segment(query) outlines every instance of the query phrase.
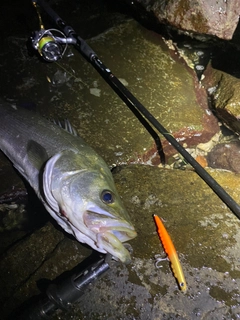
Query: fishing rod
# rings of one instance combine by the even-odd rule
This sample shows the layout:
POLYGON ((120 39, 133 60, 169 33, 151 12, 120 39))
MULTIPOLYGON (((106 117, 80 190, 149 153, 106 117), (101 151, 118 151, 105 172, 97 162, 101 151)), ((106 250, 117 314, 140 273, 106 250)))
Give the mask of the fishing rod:
POLYGON ((67 25, 53 9, 43 0, 33 1, 34 6, 39 5, 49 16, 64 35, 64 37, 53 35, 52 29, 46 30, 42 29, 38 32, 36 32, 32 38, 33 47, 38 50, 38 51, 43 58, 48 61, 55 61, 61 58, 64 53, 64 49, 62 49, 62 45, 71 44, 75 47, 88 62, 92 64, 92 65, 115 92, 125 103, 135 115, 140 114, 147 119, 148 125, 150 124, 162 134, 165 138, 185 159, 195 170, 196 172, 209 186, 219 197, 233 212, 240 220, 240 206, 235 201, 201 165, 196 161, 178 141, 174 138, 172 134, 165 129, 161 124, 137 99, 103 63, 92 49, 74 30, 71 26, 67 25))

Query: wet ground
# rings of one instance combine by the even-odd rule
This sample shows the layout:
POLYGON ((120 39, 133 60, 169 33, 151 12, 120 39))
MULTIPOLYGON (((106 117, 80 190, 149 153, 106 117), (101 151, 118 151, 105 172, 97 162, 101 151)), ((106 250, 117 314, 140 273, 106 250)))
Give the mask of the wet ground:
MULTIPOLYGON (((239 319, 239 280, 240 274, 239 261, 239 221, 219 199, 194 172, 189 171, 160 169, 156 167, 137 165, 122 167, 114 175, 118 189, 123 198, 138 233, 138 237, 130 242, 132 249, 132 263, 128 266, 112 261, 108 272, 88 288, 82 298, 65 312, 58 310, 50 319, 137 319, 141 320, 164 319, 239 319), (151 214, 158 214, 162 217, 176 247, 182 264, 188 288, 186 293, 181 292, 171 270, 169 260, 164 260, 156 265, 156 254, 164 259, 166 256, 160 243, 151 214)), ((26 308, 37 306, 37 301, 42 301, 40 296, 31 298, 47 288, 51 279, 60 284, 77 264, 90 254, 90 250, 68 237, 51 222, 30 235, 24 237, 13 245, 2 258, 0 264, 2 289, 4 293, 1 297, 3 309, 2 315, 8 314, 13 307, 20 307, 11 319, 15 319, 26 308)), ((229 172, 218 172, 211 170, 211 174, 239 202, 239 177, 229 172)))
MULTIPOLYGON (((118 166, 114 171, 115 181, 138 232, 138 237, 132 241, 132 265, 126 266, 112 261, 110 270, 105 276, 90 287, 80 301, 66 312, 58 311, 50 319, 130 319, 236 319, 240 318, 239 273, 239 221, 199 177, 193 171, 170 170, 146 165, 125 165, 130 162, 145 163, 139 154, 144 155, 146 150, 154 149, 154 141, 133 115, 98 75, 94 69, 72 48, 68 48, 66 57, 56 64, 44 63, 35 56, 29 56, 25 40, 38 26, 36 15, 30 0, 20 4, 16 1, 10 4, 1 4, 1 20, 3 41, 1 67, 1 97, 13 103, 20 104, 39 111, 47 117, 69 118, 80 133, 105 159, 111 167, 118 166), (189 289, 185 295, 179 290, 168 261, 163 261, 157 269, 155 265, 155 254, 165 257, 151 214, 158 214, 163 218, 180 256, 189 289)), ((190 138, 185 142, 190 144, 191 138, 202 132, 199 142, 207 142, 219 129, 216 120, 208 109, 207 97, 203 89, 199 89, 205 99, 199 101, 195 89, 197 77, 182 61, 177 63, 172 57, 173 53, 159 36, 151 33, 130 18, 128 10, 109 1, 77 1, 67 4, 60 1, 52 5, 61 17, 72 25, 84 39, 91 38, 88 42, 109 67, 121 80, 164 124, 170 132, 179 130, 184 127, 190 138), (204 130, 203 119, 207 115, 212 130, 204 130), (164 106, 163 111, 157 111, 156 106, 164 106)), ((1 252, 1 313, 4 318, 21 305, 46 288, 49 281, 70 270, 92 252, 67 235, 52 221, 48 222, 49 216, 21 178, 12 170, 11 164, 1 155, 1 252)), ((239 190, 239 176, 230 172, 211 170, 211 174, 223 185, 236 201, 240 203, 239 190)))

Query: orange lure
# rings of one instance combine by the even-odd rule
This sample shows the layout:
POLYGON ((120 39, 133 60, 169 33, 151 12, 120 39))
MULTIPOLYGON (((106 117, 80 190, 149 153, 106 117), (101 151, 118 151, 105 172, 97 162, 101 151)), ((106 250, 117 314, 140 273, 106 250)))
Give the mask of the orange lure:
POLYGON ((185 279, 181 265, 175 248, 171 239, 166 229, 163 224, 162 220, 156 215, 154 214, 153 216, 158 229, 158 233, 165 251, 167 254, 170 261, 174 276, 175 276, 178 282, 180 288, 184 293, 187 289, 187 287, 185 279))

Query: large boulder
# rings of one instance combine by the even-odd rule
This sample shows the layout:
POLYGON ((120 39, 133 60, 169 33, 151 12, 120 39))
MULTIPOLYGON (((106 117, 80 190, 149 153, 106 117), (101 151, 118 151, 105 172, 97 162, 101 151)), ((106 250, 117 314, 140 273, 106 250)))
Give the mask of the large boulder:
POLYGON ((138 11, 143 9, 146 10, 146 14, 151 13, 156 17, 159 22, 168 24, 176 28, 192 33, 204 34, 216 36, 223 39, 231 39, 239 21, 240 2, 233 0, 224 1, 210 0, 206 1, 202 0, 183 0, 179 1, 171 0, 140 0, 136 1, 128 0, 123 1, 130 4, 134 10, 138 11))

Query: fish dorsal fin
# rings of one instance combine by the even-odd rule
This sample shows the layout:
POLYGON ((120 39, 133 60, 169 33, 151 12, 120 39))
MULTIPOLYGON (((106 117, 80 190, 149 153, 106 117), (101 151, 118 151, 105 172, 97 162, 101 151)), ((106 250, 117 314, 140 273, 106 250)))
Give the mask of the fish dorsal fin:
POLYGON ((52 122, 69 133, 75 136, 78 136, 78 134, 77 130, 73 127, 68 119, 63 119, 65 120, 60 121, 62 120, 53 120, 52 122))
POLYGON ((33 166, 39 170, 41 169, 43 164, 47 161, 49 157, 47 153, 46 149, 37 142, 33 140, 29 140, 28 144, 27 145, 27 153, 29 161, 31 162, 33 166))

